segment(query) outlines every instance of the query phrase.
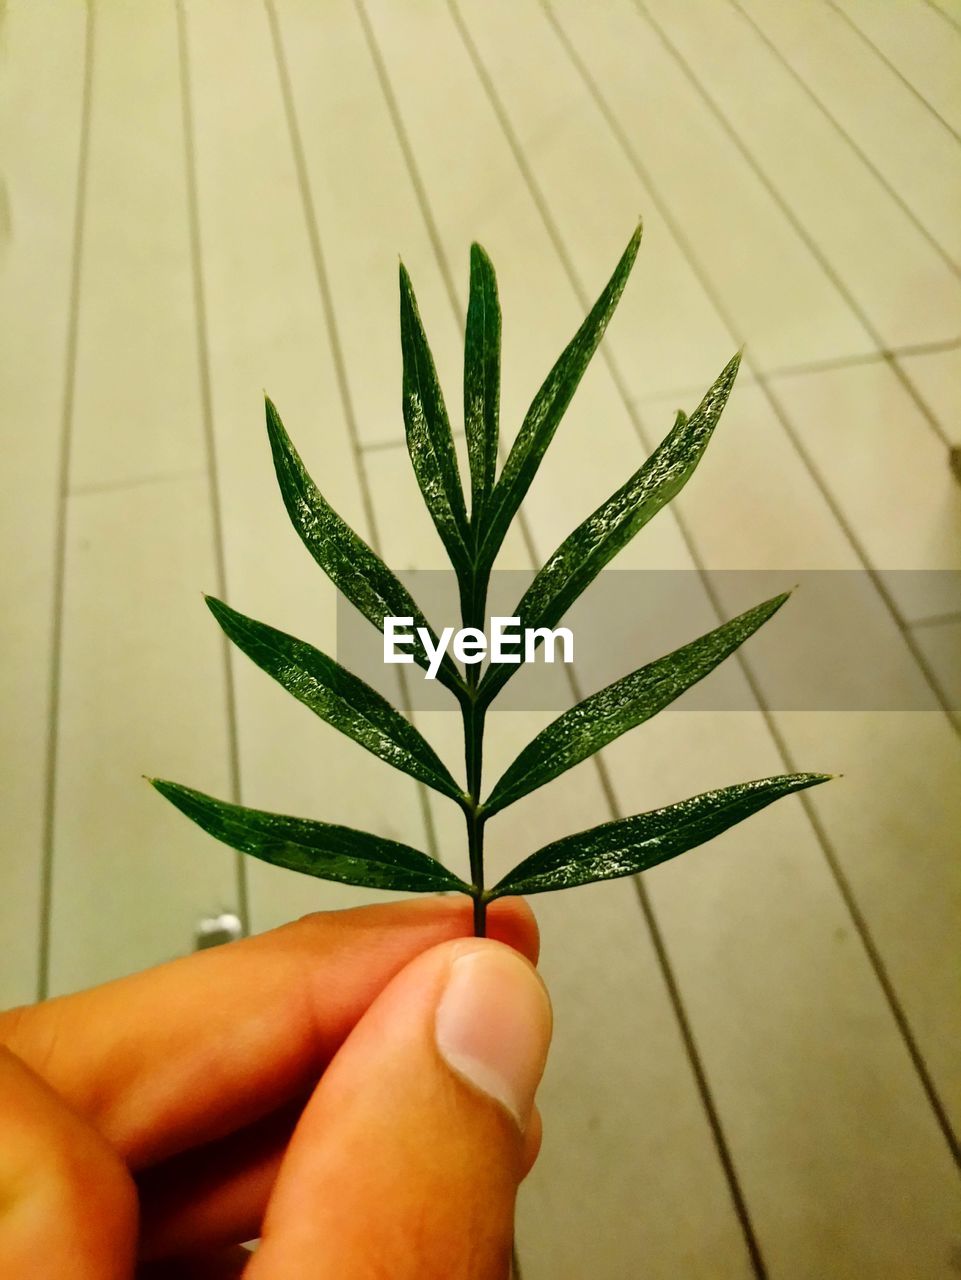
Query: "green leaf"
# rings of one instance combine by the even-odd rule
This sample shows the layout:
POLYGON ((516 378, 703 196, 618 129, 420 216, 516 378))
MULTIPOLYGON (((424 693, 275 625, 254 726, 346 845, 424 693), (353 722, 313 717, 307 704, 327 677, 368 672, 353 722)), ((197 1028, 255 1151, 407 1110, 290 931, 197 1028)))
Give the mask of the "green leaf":
POLYGON ((286 816, 237 806, 167 780, 147 779, 164 797, 210 834, 231 847, 279 867, 346 884, 409 892, 470 891, 468 886, 438 862, 408 845, 343 826, 286 816))
POLYGON ((408 273, 402 264, 400 270, 400 311, 403 364, 403 409, 408 449, 414 471, 428 510, 452 562, 462 578, 469 567, 471 554, 468 548, 468 523, 452 434, 444 400, 408 273))
POLYGON ((462 800, 462 792, 447 769, 415 727, 375 690, 318 649, 281 631, 243 615, 209 595, 205 601, 227 636, 252 660, 319 717, 391 765, 455 800, 462 800))
MULTIPOLYGON (((436 636, 409 593, 371 548, 351 529, 322 496, 304 466, 285 429, 275 406, 268 397, 266 401, 266 420, 275 469, 283 498, 291 521, 308 550, 335 585, 378 630, 382 632, 385 617, 412 617, 414 627, 425 627, 436 645, 436 636)), ((437 676, 447 688, 459 695, 466 688, 450 657, 445 655, 437 676)), ((429 662, 420 645, 415 645, 412 652, 416 662, 426 669, 429 662)))
POLYGON ((476 537, 482 527, 484 507, 494 485, 498 442, 500 369, 501 316, 494 268, 483 248, 476 243, 471 246, 470 265, 470 290, 466 326, 464 374, 464 416, 471 477, 471 522, 476 537))
POLYGON ((803 773, 770 777, 707 792, 667 807, 607 823, 554 842, 526 858, 495 886, 488 897, 537 893, 635 874, 672 858, 711 839, 782 797, 829 780, 832 775, 803 773))
POLYGON ((638 251, 642 228, 638 225, 611 278, 594 306, 547 376, 531 404, 512 447, 500 478, 492 494, 481 547, 480 561, 486 565, 493 563, 507 530, 523 499, 557 428, 603 335, 620 298, 638 251))
MULTIPOLYGON (((651 518, 676 496, 693 474, 707 446, 729 396, 740 365, 740 355, 733 356, 689 419, 680 411, 672 429, 658 447, 630 479, 564 540, 538 573, 514 611, 524 628, 553 627, 605 566, 651 518)), ((515 665, 490 665, 480 684, 481 695, 488 703, 518 669, 515 665)))
POLYGON ((524 748, 497 783, 483 808, 489 817, 578 764, 627 731, 648 720, 714 669, 774 614, 789 597, 786 592, 747 611, 710 632, 595 693, 553 721, 524 748))

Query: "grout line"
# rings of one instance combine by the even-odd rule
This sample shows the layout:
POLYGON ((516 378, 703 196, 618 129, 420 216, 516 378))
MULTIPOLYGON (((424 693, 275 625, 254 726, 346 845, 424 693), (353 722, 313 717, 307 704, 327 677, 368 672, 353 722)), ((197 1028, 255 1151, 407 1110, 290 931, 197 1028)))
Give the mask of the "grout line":
POLYGON ((372 546, 376 549, 380 544, 376 517, 362 465, 360 439, 333 302, 319 231, 306 160, 280 28, 273 0, 263 0, 269 26, 298 182, 306 229, 322 304, 338 389, 346 421, 351 448, 360 479, 362 504, 372 546))
POLYGON ((844 356, 775 367, 764 371, 762 376, 769 380, 836 370, 861 365, 882 362, 892 363, 899 360, 920 355, 950 352, 961 346, 961 338, 956 338, 894 347, 885 347, 860 355, 844 356))
POLYGON ((918 89, 914 84, 881 49, 854 21, 835 0, 826 0, 826 2, 838 15, 944 127, 957 141, 961 142, 961 135, 937 109, 918 89))
MULTIPOLYGON (((842 370, 849 368, 921 355, 953 351, 961 347, 961 337, 948 339, 884 349, 781 366, 765 371, 762 376, 768 381, 842 370)), ((703 394, 703 384, 677 386, 642 395, 631 395, 632 403, 637 406, 656 404, 674 399, 684 400, 698 398, 703 394)), ((380 438, 360 442, 359 446, 364 454, 391 450, 406 445, 403 435, 392 438, 380 438)), ((759 377, 745 360, 738 385, 758 385, 759 377)), ((452 428, 455 440, 463 436, 462 430, 452 428)))
MULTIPOLYGON (((362 505, 367 522, 371 546, 380 555, 380 539, 347 372, 319 230, 319 224, 311 189, 309 175, 280 25, 273 0, 263 0, 270 30, 288 130, 296 171, 307 233, 323 310, 332 360, 361 492, 362 505)), ((435 826, 426 787, 420 782, 416 784, 428 851, 436 860, 441 861, 435 826)), ((402 677, 399 683, 402 709, 409 720, 414 717, 408 684, 402 677)))
MULTIPOLYGON (((215 570, 218 594, 226 596, 227 566, 211 386, 207 315, 202 269, 202 246, 197 179, 197 163, 191 87, 187 19, 184 0, 177 0, 176 11, 190 251, 190 264, 193 286, 199 383, 215 560, 215 570)), ((223 655, 227 720, 229 788, 231 800, 238 804, 241 797, 241 775, 236 691, 231 646, 226 634, 221 635, 221 650, 223 655)), ((245 854, 234 854, 238 913, 244 935, 250 933, 250 902, 245 854)))
POLYGON ((68 494, 72 497, 80 497, 93 494, 121 491, 157 484, 169 483, 181 479, 207 473, 205 468, 191 467, 122 479, 86 482, 69 487, 68 494))
MULTIPOLYGON (((871 338, 886 362, 912 398, 931 428, 944 445, 949 443, 944 429, 896 361, 885 356, 888 348, 875 326, 809 231, 744 141, 715 99, 706 89, 681 52, 653 17, 643 0, 633 0, 638 13, 649 25, 756 176, 851 311, 871 338)), ((640 164, 633 150, 626 152, 640 172, 640 164)), ((717 306, 716 296, 711 292, 717 306)))
POLYGON ((956 338, 911 344, 890 348, 887 353, 896 358, 956 350, 961 346, 961 336, 956 338))
MULTIPOLYGON (((824 359, 782 366, 758 374, 749 365, 746 355, 738 385, 760 385, 762 380, 775 381, 793 377, 810 376, 826 372, 833 372, 875 363, 888 362, 908 357, 953 351, 961 347, 961 338, 956 338, 876 350, 859 354, 824 359)), ((646 406, 676 399, 680 400, 699 399, 703 392, 703 383, 670 388, 640 396, 625 392, 636 407, 646 406)), ((383 438, 360 442, 359 447, 364 454, 388 451, 405 446, 404 437, 400 435, 393 438, 383 438)), ((463 433, 455 428, 453 434, 456 441, 463 433)), ((712 300, 717 307, 717 300, 712 296, 712 300)))
POLYGON ((86 0, 86 16, 77 177, 73 224, 72 261, 67 305, 68 310, 60 439, 51 605, 52 615, 45 770, 43 833, 40 873, 40 917, 39 921, 37 989, 38 999, 43 1001, 49 995, 57 768, 63 639, 68 497, 76 384, 81 277, 86 215, 87 182, 94 65, 95 18, 93 0, 86 0))
MULTIPOLYGON (((384 438, 372 440, 368 442, 360 442, 359 447, 363 453, 373 453, 392 450, 398 447, 406 447, 406 440, 403 434, 391 438, 384 438)), ((465 439, 463 430, 452 426, 452 436, 455 442, 465 439)))
POLYGON ((753 29, 765 45, 809 99, 820 111, 876 180, 906 215, 918 231, 941 258, 945 266, 957 277, 961 277, 961 267, 919 217, 896 188, 887 178, 793 65, 750 13, 745 10, 740 0, 729 0, 730 4, 753 29))
POLYGON ((946 624, 952 624, 961 621, 961 610, 923 617, 912 621, 908 626, 912 629, 931 627, 935 627, 946 624))
POLYGON ((386 451, 405 446, 406 442, 403 437, 399 436, 393 439, 387 439, 377 440, 366 443, 361 443, 360 447, 364 454, 374 453, 386 451))
POLYGON ((388 74, 367 13, 362 0, 354 0, 355 9, 364 32, 368 48, 415 195, 444 283, 452 309, 459 324, 465 323, 453 274, 447 259, 426 191, 388 74))
MULTIPOLYGON (((878 950, 832 844, 810 797, 801 795, 801 801, 829 867, 902 1036, 922 1086, 955 1160, 961 1163, 961 1149, 878 950)), ((547 17, 627 156, 650 189, 651 196, 725 324, 735 334, 733 324, 681 230, 677 226, 660 193, 634 153, 592 76, 577 54, 562 27, 545 5, 547 17)), ((797 437, 780 404, 761 375, 756 378, 800 458, 807 467, 882 598, 951 723, 958 727, 958 722, 940 686, 879 576, 868 564, 864 554, 797 437)), ((774 716, 767 707, 748 660, 740 651, 733 656, 745 674, 775 744, 787 766, 794 771, 796 764, 774 716)), ((675 512, 679 527, 719 618, 724 615, 693 539, 679 513, 675 512)), ((612 358, 604 354, 641 441, 648 444, 612 358)), ((559 251, 575 286, 580 293, 573 268, 562 245, 559 251)), ((550 218, 544 207, 541 215, 550 218)))
POLYGON ((961 34, 961 23, 932 0, 924 0, 925 4, 942 19, 961 34))
MULTIPOLYGON (((748 1252, 753 1273, 758 1280, 766 1280, 768 1273, 735 1165, 682 996, 679 983, 670 960, 668 949, 647 888, 641 876, 634 876, 632 881, 653 946, 669 1000, 679 1028, 715 1148, 727 1181, 734 1211, 748 1252)), ((448 0, 448 6, 469 57, 552 243, 577 295, 586 311, 590 305, 578 281, 538 184, 527 162, 503 105, 455 0, 448 0)), ((615 818, 622 816, 605 762, 596 755, 593 760, 608 806, 615 818)), ((566 670, 577 701, 583 696, 573 672, 566 670)), ((623 387, 617 380, 618 391, 623 395, 623 387)))

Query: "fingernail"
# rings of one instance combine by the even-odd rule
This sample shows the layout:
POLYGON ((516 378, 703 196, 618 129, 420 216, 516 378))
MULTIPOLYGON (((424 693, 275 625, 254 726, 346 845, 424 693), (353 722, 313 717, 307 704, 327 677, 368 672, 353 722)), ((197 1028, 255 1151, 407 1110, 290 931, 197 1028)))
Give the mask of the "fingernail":
POLYGON ((527 962, 503 944, 476 945, 454 959, 436 1014, 435 1035, 439 1054, 458 1076, 505 1107, 523 1132, 531 1113, 535 1093, 543 1072, 551 1036, 552 1020, 550 1003, 544 987, 527 962))

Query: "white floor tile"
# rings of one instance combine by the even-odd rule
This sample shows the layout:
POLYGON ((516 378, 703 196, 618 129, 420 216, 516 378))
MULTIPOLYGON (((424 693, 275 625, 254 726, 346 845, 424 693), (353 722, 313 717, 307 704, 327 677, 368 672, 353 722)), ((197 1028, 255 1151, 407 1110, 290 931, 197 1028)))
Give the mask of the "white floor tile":
POLYGON ((85 25, 81 10, 65 14, 53 30, 37 7, 21 6, 3 15, 4 71, 0 81, 0 200, 3 224, 0 234, 0 380, 4 409, 2 425, 3 463, 0 475, 0 591, 6 604, 0 616, 0 772, 4 779, 4 802, 0 810, 0 934, 5 958, 0 970, 0 1005, 33 1000, 38 981, 48 735, 50 730, 50 679, 54 630, 61 450, 75 208, 82 111, 85 25))

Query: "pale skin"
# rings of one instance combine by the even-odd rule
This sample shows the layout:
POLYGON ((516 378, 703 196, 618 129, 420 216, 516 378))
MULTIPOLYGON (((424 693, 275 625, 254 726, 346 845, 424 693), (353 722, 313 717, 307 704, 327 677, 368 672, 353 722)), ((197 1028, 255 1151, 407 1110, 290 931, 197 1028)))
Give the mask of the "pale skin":
MULTIPOLYGON (((542 1059, 527 1069, 523 1104, 512 1108, 458 1074, 438 1049, 439 1001, 448 989, 453 965, 474 970, 491 962, 530 999, 539 942, 533 916, 522 902, 496 902, 488 915, 489 939, 471 939, 471 905, 465 900, 435 898, 311 916, 254 938, 205 952, 81 993, 0 1014, 0 1274, 44 1280, 227 1280, 368 1280, 507 1280, 516 1193, 540 1149, 540 1120, 531 1104, 542 1059), (253 1256, 237 1246, 258 1235, 263 1243, 253 1256)), ((542 1053, 550 1036, 548 1010, 541 1019, 542 1053)))

